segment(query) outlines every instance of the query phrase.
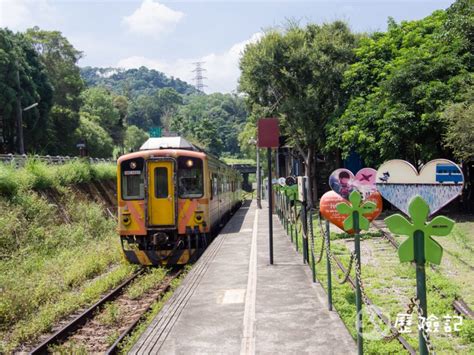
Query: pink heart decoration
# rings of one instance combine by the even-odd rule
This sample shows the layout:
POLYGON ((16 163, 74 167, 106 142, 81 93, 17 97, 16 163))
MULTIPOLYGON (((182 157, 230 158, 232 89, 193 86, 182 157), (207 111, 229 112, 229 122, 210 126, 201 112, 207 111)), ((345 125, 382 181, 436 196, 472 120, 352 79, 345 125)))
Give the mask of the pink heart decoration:
POLYGON ((376 184, 376 178, 377 170, 370 168, 364 168, 358 171, 355 176, 350 170, 342 168, 334 171, 329 178, 329 184, 333 191, 334 191, 342 197, 347 200, 350 193, 355 190, 359 191, 363 196, 364 201, 376 190, 375 182, 376 184))

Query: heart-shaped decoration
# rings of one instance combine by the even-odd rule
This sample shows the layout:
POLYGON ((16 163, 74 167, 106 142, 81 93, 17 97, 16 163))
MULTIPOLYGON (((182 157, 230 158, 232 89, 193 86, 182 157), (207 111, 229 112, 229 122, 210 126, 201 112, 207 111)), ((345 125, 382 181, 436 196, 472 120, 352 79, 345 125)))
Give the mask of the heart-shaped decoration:
MULTIPOLYGON (((334 191, 328 191, 321 197, 320 204, 320 211, 322 216, 333 224, 340 228, 340 229, 344 229, 344 220, 349 216, 344 214, 339 213, 336 208, 336 205, 342 202, 346 202, 348 201, 334 191)), ((374 220, 382 211, 382 199, 381 194, 374 190, 366 199, 366 201, 373 201, 376 205, 376 210, 375 210, 369 214, 363 215, 370 221, 374 220)), ((354 230, 351 230, 346 233, 352 234, 354 230)))
POLYGON ((370 194, 376 190, 375 181, 376 183, 376 170, 371 168, 363 168, 354 176, 350 170, 342 168, 334 171, 329 178, 329 184, 332 190, 347 200, 350 193, 355 190, 362 193, 363 199, 367 199, 370 194))
POLYGON ((408 216, 408 207, 411 200, 416 196, 420 196, 425 200, 429 207, 431 216, 462 193, 464 178, 461 170, 454 162, 444 159, 439 159, 433 160, 424 165, 419 173, 413 165, 406 161, 398 160, 390 160, 381 165, 377 172, 376 185, 378 190, 386 200, 403 212, 408 216))

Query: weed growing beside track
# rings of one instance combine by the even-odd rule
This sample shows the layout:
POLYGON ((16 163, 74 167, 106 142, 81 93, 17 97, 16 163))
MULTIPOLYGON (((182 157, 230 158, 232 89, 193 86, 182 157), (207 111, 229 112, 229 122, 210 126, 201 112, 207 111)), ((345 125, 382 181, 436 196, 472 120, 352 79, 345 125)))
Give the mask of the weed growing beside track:
POLYGON ((76 160, 60 165, 50 165, 33 158, 27 160, 24 167, 18 169, 11 165, 0 162, 0 195, 11 198, 31 189, 36 190, 43 190, 49 188, 57 188, 63 186, 68 186, 73 184, 86 183, 96 180, 106 180, 115 179, 116 175, 116 165, 108 163, 91 164, 85 160, 76 160))
POLYGON ((51 330, 60 319, 94 302, 105 292, 133 273, 135 268, 122 262, 115 222, 104 213, 103 205, 78 197, 69 185, 97 180, 115 178, 115 164, 91 164, 81 161, 75 161, 62 165, 49 165, 32 160, 27 162, 24 168, 17 169, 4 165, 0 165, 0 257, 0 354, 24 349, 20 345, 34 340, 41 334, 51 330), (45 189, 53 190, 58 199, 53 201, 44 193, 45 189))

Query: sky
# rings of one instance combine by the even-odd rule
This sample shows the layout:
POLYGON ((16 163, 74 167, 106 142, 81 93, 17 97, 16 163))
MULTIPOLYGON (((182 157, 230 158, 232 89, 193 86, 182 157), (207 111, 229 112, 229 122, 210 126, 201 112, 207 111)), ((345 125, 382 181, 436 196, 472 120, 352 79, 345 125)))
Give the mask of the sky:
POLYGON ((391 16, 397 21, 421 19, 437 9, 446 9, 454 0, 313 0, 299 1, 281 0, 277 1, 263 0, 259 1, 187 0, 0 0, 0 27, 7 27, 14 31, 21 31, 34 26, 47 30, 60 30, 78 50, 83 51, 83 58, 79 61, 79 66, 136 68, 143 65, 194 84, 194 62, 202 61, 206 71, 204 75, 205 92, 236 92, 239 73, 238 62, 246 44, 257 41, 267 28, 284 27, 286 22, 296 20, 302 25, 309 23, 320 24, 343 19, 356 32, 386 31, 387 18, 391 16))

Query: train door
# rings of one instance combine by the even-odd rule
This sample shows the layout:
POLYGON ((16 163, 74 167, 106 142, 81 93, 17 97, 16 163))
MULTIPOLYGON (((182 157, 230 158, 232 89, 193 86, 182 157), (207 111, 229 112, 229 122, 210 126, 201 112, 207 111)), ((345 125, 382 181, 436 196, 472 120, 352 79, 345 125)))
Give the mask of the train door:
POLYGON ((148 224, 151 226, 168 226, 175 225, 175 190, 174 165, 173 161, 163 160, 161 161, 152 161, 148 163, 148 179, 149 183, 148 190, 148 224))

